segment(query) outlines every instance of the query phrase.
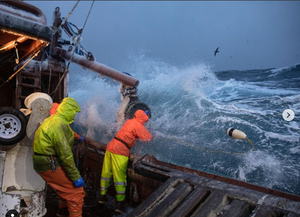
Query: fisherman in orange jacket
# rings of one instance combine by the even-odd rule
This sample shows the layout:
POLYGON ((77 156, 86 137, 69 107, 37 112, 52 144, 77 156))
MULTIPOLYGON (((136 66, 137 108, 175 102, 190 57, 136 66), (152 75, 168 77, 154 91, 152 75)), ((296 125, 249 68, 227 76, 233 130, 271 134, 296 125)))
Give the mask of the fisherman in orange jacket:
POLYGON ((126 121, 122 128, 120 130, 107 146, 102 169, 100 184, 100 198, 99 203, 102 204, 106 203, 108 200, 106 196, 107 191, 109 186, 114 183, 115 188, 116 192, 117 206, 115 212, 119 213, 124 214, 125 208, 124 206, 125 194, 127 183, 126 179, 127 177, 127 167, 130 151, 130 150, 136 143, 138 138, 146 142, 152 140, 152 136, 150 132, 143 126, 148 120, 149 111, 137 110, 133 118, 126 121))

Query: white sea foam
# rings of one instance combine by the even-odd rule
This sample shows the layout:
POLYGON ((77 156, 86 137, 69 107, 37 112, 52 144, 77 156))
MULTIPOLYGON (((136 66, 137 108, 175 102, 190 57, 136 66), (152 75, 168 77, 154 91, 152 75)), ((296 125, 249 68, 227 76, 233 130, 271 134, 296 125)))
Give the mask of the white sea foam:
MULTIPOLYGON (((295 175, 300 169, 295 162, 299 159, 300 149, 297 145, 299 143, 300 127, 297 117, 300 111, 300 96, 298 90, 292 89, 276 88, 266 81, 260 83, 231 80, 223 81, 217 80, 209 67, 201 63, 183 67, 172 66, 166 63, 149 59, 144 56, 131 57, 125 70, 141 81, 138 90, 140 100, 148 105, 152 112, 152 118, 148 123, 147 127, 153 134, 154 139, 151 145, 139 145, 133 149, 142 155, 149 153, 161 160, 200 170, 204 168, 242 180, 269 187, 278 186, 283 189, 290 189, 295 192, 295 175), (244 131, 253 142, 255 149, 245 140, 237 140, 227 136, 226 131, 230 126, 244 131), (295 121, 285 122, 281 115, 285 107, 293 109, 296 115, 295 121), (211 153, 198 148, 234 152, 244 152, 242 156, 230 155, 223 153, 211 153), (188 144, 197 145, 197 149, 188 144)), ((94 72, 90 74, 85 72, 86 76, 70 77, 77 85, 70 85, 70 95, 77 99, 83 111, 75 119, 75 124, 82 130, 82 134, 98 141, 109 142, 116 132, 117 111, 121 103, 118 85, 101 80, 94 72)))
POLYGON ((289 135, 277 133, 271 132, 266 132, 265 135, 270 138, 276 139, 286 142, 286 141, 291 142, 295 142, 299 141, 299 135, 289 135))
MULTIPOLYGON (((300 154, 300 145, 299 146, 292 148, 290 148, 290 152, 293 154, 300 154)), ((300 139, 299 142, 300 143, 300 139)))
MULTIPOLYGON (((265 171, 263 175, 266 176, 263 178, 273 180, 273 182, 276 182, 276 180, 280 180, 284 178, 284 174, 282 171, 282 166, 280 161, 275 157, 261 151, 253 151, 246 155, 244 159, 244 166, 239 166, 239 174, 241 174, 240 178, 245 179, 245 176, 249 175, 259 169, 265 171)), ((274 183, 269 183, 267 184, 271 186, 274 183)))

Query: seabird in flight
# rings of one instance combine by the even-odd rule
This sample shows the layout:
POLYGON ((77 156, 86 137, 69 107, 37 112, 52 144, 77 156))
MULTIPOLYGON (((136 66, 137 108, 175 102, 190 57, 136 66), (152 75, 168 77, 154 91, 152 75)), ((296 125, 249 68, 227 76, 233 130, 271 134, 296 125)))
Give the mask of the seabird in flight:
POLYGON ((215 55, 219 52, 218 48, 219 50, 219 46, 214 52, 214 56, 217 56, 215 55))

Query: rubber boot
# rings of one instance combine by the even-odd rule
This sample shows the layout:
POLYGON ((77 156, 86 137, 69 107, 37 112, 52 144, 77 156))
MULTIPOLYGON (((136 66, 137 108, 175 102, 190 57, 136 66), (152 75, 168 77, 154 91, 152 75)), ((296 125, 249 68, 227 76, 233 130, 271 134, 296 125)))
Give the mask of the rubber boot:
POLYGON ((125 201, 117 201, 116 207, 115 210, 116 213, 124 215, 126 210, 125 201))
POLYGON ((69 216, 69 212, 67 207, 63 207, 65 208, 59 208, 56 213, 56 216, 59 217, 68 217, 69 216))
POLYGON ((101 204, 105 204, 108 200, 106 196, 107 195, 100 195, 100 197, 98 203, 101 204))

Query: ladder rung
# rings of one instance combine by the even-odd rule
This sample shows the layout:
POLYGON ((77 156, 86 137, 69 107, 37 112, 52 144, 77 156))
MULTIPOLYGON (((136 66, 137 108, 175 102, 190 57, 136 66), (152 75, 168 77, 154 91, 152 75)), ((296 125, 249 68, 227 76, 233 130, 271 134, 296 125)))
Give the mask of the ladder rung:
POLYGON ((38 73, 23 72, 22 72, 21 77, 22 75, 22 78, 30 76, 33 77, 39 77, 42 75, 38 73))
POLYGON ((25 99, 27 96, 17 96, 17 98, 25 99))
POLYGON ((40 88, 40 86, 38 85, 34 85, 23 83, 19 83, 20 88, 21 87, 25 87, 36 88, 40 88))

